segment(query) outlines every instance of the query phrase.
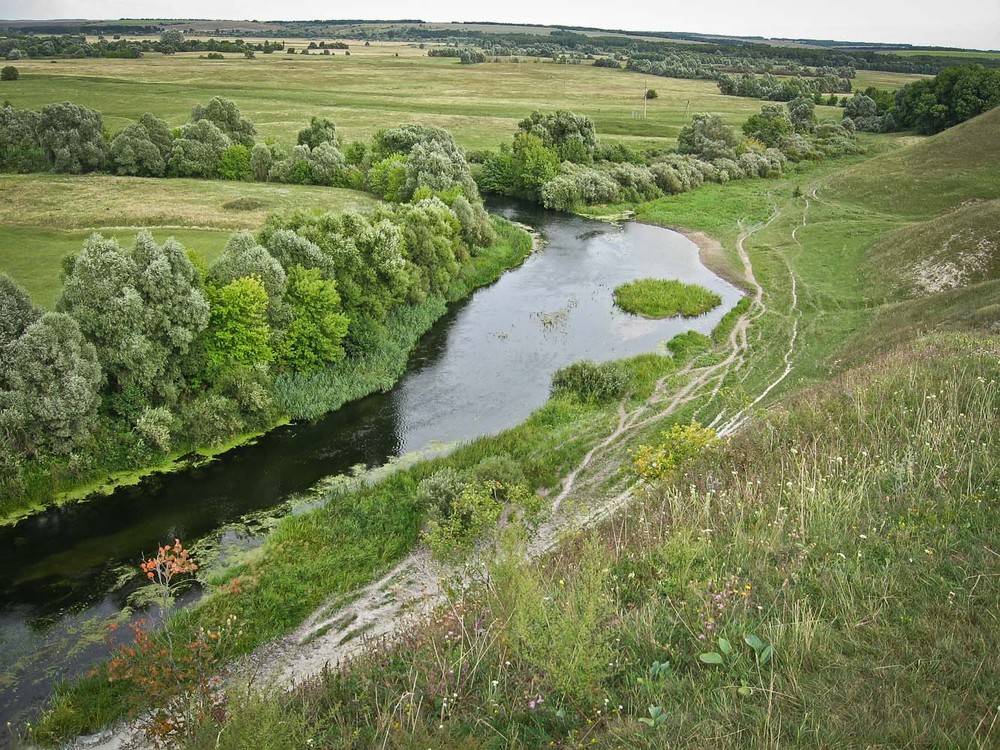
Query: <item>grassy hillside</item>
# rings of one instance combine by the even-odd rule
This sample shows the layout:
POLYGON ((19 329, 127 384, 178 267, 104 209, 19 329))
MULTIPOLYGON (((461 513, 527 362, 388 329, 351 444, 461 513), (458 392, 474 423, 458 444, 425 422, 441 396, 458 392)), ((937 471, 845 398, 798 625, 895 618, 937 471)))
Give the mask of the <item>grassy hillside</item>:
POLYGON ((931 137, 845 171, 832 180, 824 192, 824 196, 862 207, 867 210, 910 217, 929 217, 956 206, 964 200, 997 198, 1000 193, 1000 138, 1000 109, 995 109, 962 124, 931 137))
POLYGON ((990 643, 998 612, 996 486, 999 481, 1000 343, 996 337, 955 337, 924 339, 784 404, 746 432, 684 467, 684 473, 645 490, 625 516, 574 539, 536 568, 502 556, 492 567, 492 584, 402 637, 390 649, 376 644, 354 663, 288 695, 239 699, 224 729, 205 721, 188 748, 238 748, 251 737, 277 748, 292 742, 332 748, 369 746, 457 748, 868 747, 990 747, 1000 677, 990 643))
POLYGON ((178 179, 152 179, 90 175, 39 175, 0 175, 0 270, 9 274, 30 293, 35 303, 51 309, 60 290, 60 261, 66 254, 77 251, 86 237, 95 230, 129 243, 139 227, 149 227, 159 242, 171 235, 209 262, 222 250, 229 233, 242 229, 257 230, 269 211, 300 207, 338 211, 374 205, 374 199, 366 194, 348 190, 320 187, 178 179))

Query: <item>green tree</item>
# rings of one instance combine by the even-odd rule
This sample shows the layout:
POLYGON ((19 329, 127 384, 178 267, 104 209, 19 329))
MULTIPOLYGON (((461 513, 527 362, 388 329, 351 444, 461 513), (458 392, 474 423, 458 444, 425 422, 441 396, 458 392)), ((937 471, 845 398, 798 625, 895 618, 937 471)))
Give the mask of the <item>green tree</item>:
POLYGON ((39 113, 29 109, 16 109, 6 102, 0 109, 0 170, 13 172, 26 173, 45 170, 50 166, 41 145, 38 136, 39 113))
POLYGON ((168 29, 161 32, 160 39, 160 45, 173 51, 180 48, 184 41, 184 35, 182 31, 175 29, 168 29))
POLYGON ((286 301, 291 313, 291 318, 277 348, 276 359, 290 369, 300 372, 311 372, 344 357, 342 342, 348 330, 349 319, 341 313, 340 298, 334 281, 323 278, 319 269, 294 266, 288 273, 286 301))
POLYGON ((312 117, 308 127, 299 131, 297 138, 297 144, 307 146, 313 149, 317 148, 321 143, 328 143, 335 147, 338 146, 338 139, 335 124, 330 120, 326 118, 316 117, 312 117))
POLYGON ((162 244, 157 244, 149 231, 141 231, 136 237, 131 254, 136 266, 135 288, 145 303, 144 325, 146 334, 162 353, 163 364, 157 389, 170 402, 174 395, 163 390, 168 387, 179 388, 183 386, 180 363, 197 337, 207 326, 209 314, 208 303, 202 290, 201 274, 191 261, 186 249, 174 238, 169 238, 162 244))
POLYGON ((274 354, 271 345, 272 332, 267 322, 268 296, 262 281, 256 277, 250 276, 236 279, 227 284, 220 286, 210 282, 205 289, 210 304, 211 314, 204 338, 204 345, 208 378, 215 381, 233 366, 252 367, 273 362, 274 354))
POLYGON ((403 199, 402 195, 407 176, 407 157, 402 154, 396 153, 374 164, 368 174, 367 178, 369 189, 376 195, 386 200, 400 203, 403 199))
POLYGON ((536 111, 520 122, 518 126, 522 133, 533 135, 541 139, 542 143, 556 152, 560 161, 569 161, 584 163, 591 161, 598 144, 595 124, 591 118, 567 110, 559 110, 553 113, 544 113, 536 111))
POLYGON ((539 198, 542 186, 559 173, 560 162, 556 153, 545 145, 541 138, 531 133, 522 132, 515 135, 511 158, 511 165, 515 194, 535 200, 539 198))
POLYGON ((101 113, 67 102, 59 104, 50 104, 41 108, 37 127, 39 142, 51 167, 57 172, 70 173, 83 173, 101 169, 104 164, 107 148, 103 133, 103 125, 101 113))
POLYGON ((479 185, 485 192, 502 195, 514 195, 516 190, 516 184, 511 146, 506 143, 502 143, 497 151, 489 153, 483 162, 482 168, 479 179, 479 185))
POLYGON ((268 320, 273 327, 280 329, 287 318, 287 312, 283 301, 286 289, 286 274, 280 263, 246 231, 231 235, 223 251, 210 268, 210 275, 217 285, 225 285, 240 278, 255 277, 263 284, 269 300, 268 311, 268 320))
POLYGON ((187 125, 182 129, 180 138, 175 141, 169 158, 168 169, 171 175, 182 177, 213 177, 217 175, 221 158, 224 151, 232 145, 230 138, 211 121, 204 119, 187 125))
POLYGON ((410 200, 420 187, 428 187, 432 192, 439 193, 447 191, 454 187, 460 188, 468 198, 478 199, 478 191, 464 156, 454 142, 444 142, 436 140, 416 143, 410 151, 406 163, 406 181, 398 193, 403 200, 410 200))
POLYGON ((203 121, 209 121, 221 130, 233 142, 251 148, 254 144, 254 138, 256 134, 256 128, 250 120, 242 116, 238 107, 233 101, 220 97, 214 97, 205 105, 196 105, 192 111, 191 122, 196 123, 203 121))
POLYGON ((335 280, 337 266, 333 259, 327 256, 316 244, 288 229, 280 228, 272 230, 266 230, 261 239, 267 250, 281 265, 288 274, 296 265, 308 269, 319 269, 322 278, 329 280, 335 280))
POLYGON ((332 142, 326 141, 320 143, 310 150, 308 160, 312 184, 331 186, 338 182, 346 166, 346 159, 340 150, 332 142))
POLYGON ((812 133, 817 123, 817 117, 815 111, 816 102, 806 97, 798 97, 787 103, 788 115, 796 133, 812 133))
POLYGON ((32 303, 28 294, 12 279, 5 274, 0 273, 0 353, 8 345, 17 339, 25 330, 41 316, 41 312, 32 303))
POLYGON ((0 371, 0 430, 4 443, 29 456, 66 453, 89 434, 95 422, 102 376, 94 347, 85 340, 78 325, 70 316, 60 313, 47 313, 26 328, 22 334, 5 348, 0 371))
POLYGON ((778 104, 764 104, 758 114, 751 115, 743 126, 744 134, 761 142, 768 146, 776 146, 782 138, 793 132, 793 125, 785 106, 778 104))
POLYGON ((741 139, 733 128, 726 124, 722 115, 701 113, 694 115, 690 124, 682 128, 678 135, 678 152, 685 154, 693 154, 710 161, 721 158, 736 159, 742 149, 741 139))
POLYGON ((14 66, 4 66, 0 72, 0 80, 5 81, 14 81, 19 80, 20 76, 18 68, 14 66))
POLYGON ((417 143, 425 143, 433 140, 443 144, 448 148, 453 147, 457 149, 453 137, 447 130, 434 126, 430 126, 413 123, 403 125, 378 131, 373 138, 371 149, 372 163, 379 161, 395 153, 407 155, 417 143))
POLYGON ((455 214, 438 198, 429 198, 401 208, 403 223, 403 237, 407 255, 414 266, 415 276, 414 290, 420 299, 429 294, 443 294, 461 267, 457 257, 461 227, 455 214))
POLYGON ((969 119, 1000 104, 1000 70, 987 68, 978 64, 947 67, 932 79, 925 79, 909 84, 897 93, 894 114, 895 120, 904 127, 915 128, 926 133, 934 133, 969 119))
POLYGON ((267 181, 269 173, 274 162, 274 151, 272 147, 266 144, 260 143, 256 143, 251 150, 250 155, 249 167, 252 177, 255 181, 262 182, 267 181))
POLYGON ((249 180, 252 176, 250 164, 250 149, 243 145, 234 144, 223 151, 220 157, 218 172, 221 177, 226 180, 249 180))
POLYGON ((92 234, 79 253, 66 260, 62 293, 56 308, 71 315, 78 323, 85 337, 95 346, 100 364, 108 377, 115 410, 127 417, 154 401, 173 403, 183 385, 179 363, 195 338, 205 327, 208 317, 207 303, 200 289, 200 278, 182 246, 172 239, 158 246, 148 232, 140 232, 130 253, 121 248, 115 239, 92 234))
POLYGON ((158 177, 165 173, 167 160, 173 147, 173 139, 169 129, 165 122, 148 113, 142 116, 138 122, 126 127, 111 141, 109 152, 109 161, 112 168, 116 173, 124 175, 158 177))
POLYGON ((461 239, 471 248, 488 246, 497 238, 490 223, 489 215, 480 201, 471 202, 463 195, 458 195, 452 202, 451 207, 461 227, 461 239))

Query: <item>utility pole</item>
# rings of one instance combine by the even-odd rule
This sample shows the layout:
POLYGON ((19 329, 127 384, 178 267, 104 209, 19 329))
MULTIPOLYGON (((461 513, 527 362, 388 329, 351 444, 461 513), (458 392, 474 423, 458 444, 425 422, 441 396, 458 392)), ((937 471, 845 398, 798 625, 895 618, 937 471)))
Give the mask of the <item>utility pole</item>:
POLYGON ((646 119, 646 115, 648 100, 647 93, 648 95, 648 78, 644 78, 643 103, 643 119, 646 119))

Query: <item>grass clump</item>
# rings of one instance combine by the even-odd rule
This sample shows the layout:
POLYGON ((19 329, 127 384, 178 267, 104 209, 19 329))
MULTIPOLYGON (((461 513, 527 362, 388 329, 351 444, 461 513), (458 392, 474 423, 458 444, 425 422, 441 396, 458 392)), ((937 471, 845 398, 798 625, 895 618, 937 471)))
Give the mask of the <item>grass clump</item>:
POLYGON ((699 285, 683 283, 677 280, 654 279, 648 278, 622 284, 613 291, 616 305, 627 312, 650 318, 664 318, 680 315, 684 317, 694 317, 704 314, 720 304, 722 300, 719 295, 699 285))
POLYGON ((267 205, 265 201, 257 198, 247 197, 242 197, 224 203, 222 207, 227 210, 244 211, 251 211, 263 208, 267 205))

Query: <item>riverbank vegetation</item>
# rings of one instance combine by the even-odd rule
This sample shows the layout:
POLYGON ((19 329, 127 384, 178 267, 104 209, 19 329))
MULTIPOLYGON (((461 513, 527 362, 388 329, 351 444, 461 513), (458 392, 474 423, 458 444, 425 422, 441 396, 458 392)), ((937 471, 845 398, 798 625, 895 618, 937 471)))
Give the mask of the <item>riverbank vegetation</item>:
POLYGON ((662 318, 680 315, 684 317, 696 317, 709 311, 722 303, 719 295, 696 284, 688 284, 672 279, 641 279, 618 286, 614 291, 614 298, 616 305, 627 312, 650 318, 662 318))

